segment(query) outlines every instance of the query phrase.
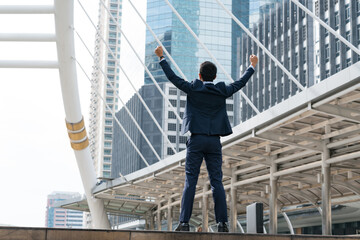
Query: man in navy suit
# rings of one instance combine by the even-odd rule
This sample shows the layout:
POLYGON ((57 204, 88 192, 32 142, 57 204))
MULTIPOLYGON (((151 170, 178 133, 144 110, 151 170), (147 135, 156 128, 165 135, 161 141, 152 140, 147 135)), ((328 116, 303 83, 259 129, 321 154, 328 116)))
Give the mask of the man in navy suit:
POLYGON ((254 72, 258 59, 254 54, 250 56, 251 65, 245 72, 240 79, 228 85, 223 82, 215 84, 212 82, 216 78, 217 68, 213 63, 207 61, 201 64, 199 76, 200 80, 197 79, 191 82, 186 81, 175 74, 166 61, 163 55, 163 50, 160 45, 155 51, 156 55, 160 58, 160 64, 168 79, 178 88, 187 94, 187 99, 182 127, 182 135, 188 131, 192 134, 187 143, 187 150, 185 168, 186 175, 185 182, 181 204, 180 223, 174 231, 189 231, 189 221, 192 213, 195 191, 202 162, 204 158, 208 172, 215 205, 215 215, 218 226, 218 232, 228 232, 227 221, 227 209, 225 193, 222 182, 222 146, 220 140, 221 136, 231 135, 232 131, 226 110, 226 99, 244 87, 254 72))

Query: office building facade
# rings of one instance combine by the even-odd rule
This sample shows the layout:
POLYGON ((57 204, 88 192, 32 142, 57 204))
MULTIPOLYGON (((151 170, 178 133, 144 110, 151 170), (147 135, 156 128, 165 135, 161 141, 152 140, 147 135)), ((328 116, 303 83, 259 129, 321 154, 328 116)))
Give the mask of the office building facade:
MULTIPOLYGON (((259 20, 252 28, 252 32, 264 45, 304 87, 309 87, 321 81, 358 61, 358 55, 350 50, 346 45, 340 42, 337 38, 290 1, 282 1, 277 3, 262 5, 259 20)), ((289 78, 249 37, 244 35, 242 41, 241 51, 244 58, 239 69, 245 69, 249 63, 245 56, 252 53, 259 55, 259 64, 256 73, 244 90, 247 95, 261 112, 297 93, 299 89, 289 78)), ((355 46, 359 48, 360 22, 357 16, 360 16, 360 0, 346 0, 342 1, 332 0, 318 1, 299 1, 355 46)), ((256 114, 242 98, 241 103, 241 121, 245 121, 256 114)))
POLYGON ((67 192, 54 192, 49 195, 47 199, 46 214, 45 226, 49 228, 84 228, 84 212, 67 209, 59 208, 55 206, 60 202, 68 199, 81 198, 81 196, 79 193, 67 192))

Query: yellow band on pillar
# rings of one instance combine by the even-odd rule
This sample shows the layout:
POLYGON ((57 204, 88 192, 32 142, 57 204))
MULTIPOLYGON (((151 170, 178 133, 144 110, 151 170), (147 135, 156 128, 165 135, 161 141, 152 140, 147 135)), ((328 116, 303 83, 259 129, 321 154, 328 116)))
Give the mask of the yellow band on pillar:
POLYGON ((71 142, 71 147, 75 150, 82 150, 89 146, 89 141, 87 137, 84 141, 80 142, 71 142))
POLYGON ((86 130, 84 127, 83 130, 79 132, 74 133, 72 132, 68 132, 69 137, 71 140, 78 141, 84 139, 87 135, 86 130))
POLYGON ((76 123, 71 123, 66 121, 66 125, 68 130, 73 131, 77 131, 81 130, 84 126, 84 118, 82 118, 80 122, 76 123))

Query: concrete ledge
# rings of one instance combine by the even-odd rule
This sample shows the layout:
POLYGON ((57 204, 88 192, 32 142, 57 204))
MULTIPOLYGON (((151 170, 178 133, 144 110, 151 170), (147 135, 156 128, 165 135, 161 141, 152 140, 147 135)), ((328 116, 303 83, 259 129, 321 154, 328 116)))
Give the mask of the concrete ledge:
POLYGON ((319 240, 324 239, 333 240, 341 240, 339 239, 347 240, 360 239, 360 237, 352 236, 329 236, 307 235, 280 235, 258 234, 244 234, 222 233, 208 233, 182 232, 150 231, 137 231, 115 230, 98 230, 76 229, 65 229, 43 228, 32 228, 10 227, 0 227, 0 240, 79 240, 311 240, 319 240))

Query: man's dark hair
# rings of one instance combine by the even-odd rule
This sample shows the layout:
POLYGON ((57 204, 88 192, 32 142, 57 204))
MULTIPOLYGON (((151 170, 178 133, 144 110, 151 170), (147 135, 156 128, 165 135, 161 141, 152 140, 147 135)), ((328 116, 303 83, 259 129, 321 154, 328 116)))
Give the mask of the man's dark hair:
POLYGON ((217 72, 217 67, 213 63, 209 61, 204 61, 200 66, 200 73, 204 81, 213 81, 215 79, 217 72))

